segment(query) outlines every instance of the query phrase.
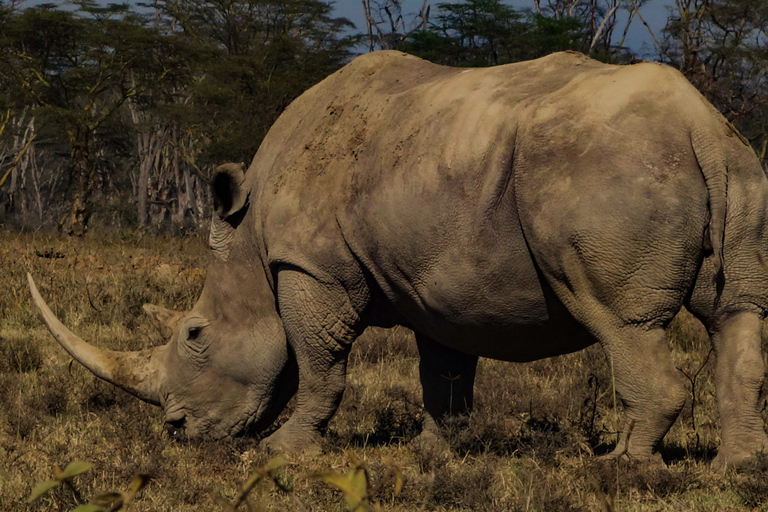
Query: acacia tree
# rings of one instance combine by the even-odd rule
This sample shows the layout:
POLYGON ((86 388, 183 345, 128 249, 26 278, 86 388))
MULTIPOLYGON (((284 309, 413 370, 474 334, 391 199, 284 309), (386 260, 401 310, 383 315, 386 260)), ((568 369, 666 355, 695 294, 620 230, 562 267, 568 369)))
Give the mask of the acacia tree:
POLYGON ((768 4, 763 0, 679 0, 676 4, 676 10, 670 18, 664 30, 664 38, 659 47, 660 59, 676 67, 749 139, 763 163, 768 165, 768 4))
POLYGON ((438 63, 457 66, 487 66, 536 58, 557 51, 571 49, 582 49, 585 39, 583 22, 569 15, 550 12, 521 12, 499 0, 466 0, 462 2, 437 4, 437 11, 431 15, 431 21, 427 29, 411 33, 405 41, 399 45, 399 49, 438 63))
POLYGON ((133 139, 132 168, 129 173, 135 200, 138 224, 144 224, 169 217, 174 223, 182 223, 188 210, 195 213, 194 218, 198 220, 197 210, 193 203, 193 181, 189 167, 184 165, 181 153, 184 119, 188 116, 181 115, 190 99, 190 90, 195 81, 204 71, 200 49, 183 38, 181 34, 169 32, 165 35, 166 40, 174 40, 178 45, 172 50, 180 64, 176 69, 174 76, 168 77, 144 94, 128 99, 123 122, 132 128, 133 139))
POLYGON ((403 0, 363 0, 362 5, 365 18, 368 44, 368 50, 372 52, 377 49, 396 49, 415 32, 428 30, 429 25, 429 18, 431 7, 428 0, 424 0, 419 11, 415 13, 403 13, 403 0))
POLYGON ((128 99, 145 93, 173 72, 175 64, 167 51, 169 45, 159 34, 147 26, 142 17, 130 11, 127 5, 113 5, 101 7, 87 0, 82 0, 74 11, 59 10, 48 3, 25 10, 8 24, 3 65, 8 75, 17 82, 34 105, 36 114, 50 125, 58 127, 65 135, 69 148, 68 182, 71 192, 71 209, 59 222, 60 228, 69 234, 80 235, 85 233, 91 213, 90 202, 100 176, 100 166, 114 134, 104 129, 109 121, 128 99))
POLYGON ((205 196, 205 185, 216 164, 229 160, 246 162, 251 159, 272 123, 293 98, 337 68, 347 59, 357 39, 340 35, 350 25, 347 20, 330 17, 331 5, 314 0, 271 1, 186 0, 159 0, 143 6, 154 10, 155 27, 167 37, 183 40, 192 54, 186 81, 179 83, 167 82, 152 94, 128 100, 129 122, 135 129, 136 169, 131 175, 139 224, 167 218, 178 224, 188 217, 199 219, 201 212, 201 195, 205 196))
POLYGON ((331 4, 317 0, 157 0, 153 5, 167 22, 168 29, 179 31, 197 44, 204 61, 202 71, 188 90, 188 112, 183 129, 196 144, 192 154, 184 154, 187 161, 194 161, 196 166, 207 166, 224 161, 250 161, 269 128, 286 106, 300 94, 345 63, 360 38, 343 34, 353 26, 348 20, 331 16, 331 4))

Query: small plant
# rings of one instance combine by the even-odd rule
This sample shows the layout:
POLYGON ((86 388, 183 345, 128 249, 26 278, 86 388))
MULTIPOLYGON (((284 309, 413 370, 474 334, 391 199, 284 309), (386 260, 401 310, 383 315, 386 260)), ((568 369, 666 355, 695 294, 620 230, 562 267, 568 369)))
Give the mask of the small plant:
POLYGON ((228 511, 236 511, 241 505, 245 504, 251 511, 252 507, 249 501, 249 495, 260 481, 270 481, 283 492, 292 495, 299 509, 306 510, 304 506, 292 492, 292 490, 288 488, 276 478, 276 472, 289 463, 282 457, 278 456, 269 460, 264 466, 258 467, 243 485, 241 490, 235 500, 231 503, 219 495, 215 496, 216 501, 228 511))
POLYGON ((768 481, 765 476, 768 475, 768 455, 762 454, 754 460, 748 462, 728 472, 728 480, 731 487, 735 492, 743 504, 751 510, 766 510, 765 506, 768 504, 768 481))
MULTIPOLYGON (((359 460, 352 452, 346 452, 353 465, 352 469, 345 474, 340 472, 330 470, 311 474, 308 478, 319 480, 329 484, 341 490, 344 496, 347 509, 351 512, 364 512, 381 509, 372 503, 369 492, 370 480, 368 469, 364 461, 359 460)), ((385 460, 387 473, 393 475, 395 480, 394 489, 394 495, 400 494, 404 482, 402 473, 391 460, 385 460)))
MULTIPOLYGON (((368 469, 365 463, 356 457, 350 452, 346 452, 354 467, 349 472, 343 473, 331 470, 308 474, 306 478, 322 481, 342 491, 347 508, 351 512, 368 512, 380 509, 372 504, 369 492, 370 481, 368 469)), ((231 503, 219 495, 214 499, 229 512, 236 512, 241 505, 245 504, 250 511, 254 508, 249 499, 249 495, 260 481, 270 481, 282 492, 291 497, 297 510, 309 510, 293 491, 278 479, 276 475, 277 471, 289 463, 283 458, 278 456, 268 461, 265 465, 257 468, 245 483, 237 497, 231 503)), ((386 460, 386 475, 394 476, 395 481, 394 494, 399 494, 402 489, 404 480, 402 473, 391 460, 386 460)))
POLYGON ((11 336, 0 336, 0 372, 28 373, 38 369, 42 364, 42 356, 37 345, 29 343, 27 339, 19 331, 13 332, 11 336))
POLYGON ((347 508, 350 512, 365 511, 370 510, 370 499, 368 494, 369 480, 369 476, 366 468, 364 464, 352 454, 348 454, 354 466, 351 471, 345 474, 331 470, 311 474, 309 477, 315 479, 325 482, 341 490, 344 495, 347 508))
POLYGON ((134 498, 139 491, 145 487, 149 480, 149 476, 142 474, 136 475, 125 491, 100 493, 87 503, 83 503, 83 498, 73 482, 75 477, 88 471, 94 466, 90 463, 81 461, 72 461, 62 470, 54 466, 54 480, 37 483, 26 502, 30 503, 34 502, 53 489, 62 486, 70 489, 78 505, 73 512, 114 512, 127 510, 127 506, 134 498))

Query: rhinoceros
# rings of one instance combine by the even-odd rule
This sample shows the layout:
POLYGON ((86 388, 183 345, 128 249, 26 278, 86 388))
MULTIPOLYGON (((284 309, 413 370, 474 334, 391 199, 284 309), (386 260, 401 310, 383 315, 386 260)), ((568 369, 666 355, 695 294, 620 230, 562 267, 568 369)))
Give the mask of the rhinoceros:
POLYGON ((569 51, 535 60, 481 69, 443 67, 394 51, 362 55, 294 100, 274 124, 246 172, 235 163, 222 166, 211 181, 215 204, 209 239, 212 254, 202 295, 191 311, 173 316, 175 333, 166 345, 127 354, 98 349, 73 334, 54 317, 29 277, 30 288, 46 325, 61 345, 94 374, 163 409, 171 434, 215 439, 266 429, 295 394, 295 411, 279 429, 261 442, 274 451, 315 448, 343 395, 350 345, 367 326, 407 326, 416 333, 425 416, 424 436, 435 435, 445 418, 471 411, 477 357, 524 362, 577 351, 599 341, 610 360, 624 408, 624 429, 611 456, 650 459, 683 406, 688 392, 672 361, 665 329, 683 305, 705 324, 717 355, 715 376, 723 438, 715 464, 737 464, 768 448, 768 439, 757 407, 764 373, 760 334, 768 306, 768 180, 747 141, 676 70, 660 64, 606 65, 569 51))

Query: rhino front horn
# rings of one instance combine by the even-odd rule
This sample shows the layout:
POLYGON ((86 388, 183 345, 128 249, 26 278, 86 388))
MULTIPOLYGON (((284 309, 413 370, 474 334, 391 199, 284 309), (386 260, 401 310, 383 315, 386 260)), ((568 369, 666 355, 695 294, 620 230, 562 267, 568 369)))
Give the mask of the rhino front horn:
POLYGON ((139 398, 154 405, 160 405, 160 398, 158 388, 161 376, 161 352, 165 347, 157 347, 147 350, 131 352, 119 352, 99 349, 89 344, 73 333, 57 319, 41 296, 31 275, 27 273, 28 284, 35 304, 42 320, 56 340, 70 355, 98 377, 119 387, 139 398))

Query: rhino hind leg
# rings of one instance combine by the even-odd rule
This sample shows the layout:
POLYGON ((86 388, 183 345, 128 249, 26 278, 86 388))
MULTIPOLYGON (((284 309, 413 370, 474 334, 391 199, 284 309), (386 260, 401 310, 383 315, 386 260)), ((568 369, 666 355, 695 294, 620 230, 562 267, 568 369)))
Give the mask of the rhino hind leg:
POLYGON ((674 422, 685 403, 688 394, 682 376, 673 364, 665 328, 639 325, 628 325, 615 329, 611 329, 598 335, 608 357, 616 390, 624 407, 624 422, 617 446, 606 458, 617 458, 625 456, 631 459, 647 460, 660 457, 654 452, 674 422))
POLYGON ((423 431, 415 444, 436 444, 441 440, 440 428, 448 419, 467 415, 472 411, 474 384, 478 357, 445 347, 418 333, 416 339, 420 357, 419 371, 422 389, 425 412, 423 431))
POLYGON ((345 387, 347 362, 351 344, 360 332, 358 316, 351 304, 350 299, 342 287, 324 284, 305 273, 295 269, 283 269, 278 272, 278 304, 289 344, 295 354, 299 375, 296 408, 289 420, 262 442, 267 449, 274 452, 309 451, 319 451, 321 437, 330 419, 338 408, 345 387))
POLYGON ((760 394, 765 376, 765 366, 761 351, 761 335, 763 324, 761 316, 754 312, 745 312, 730 315, 719 323, 718 328, 712 333, 712 340, 717 356, 715 380, 720 420, 722 425, 722 442, 716 458, 713 463, 714 467, 737 466, 752 459, 756 453, 768 453, 768 440, 759 411, 760 394))

